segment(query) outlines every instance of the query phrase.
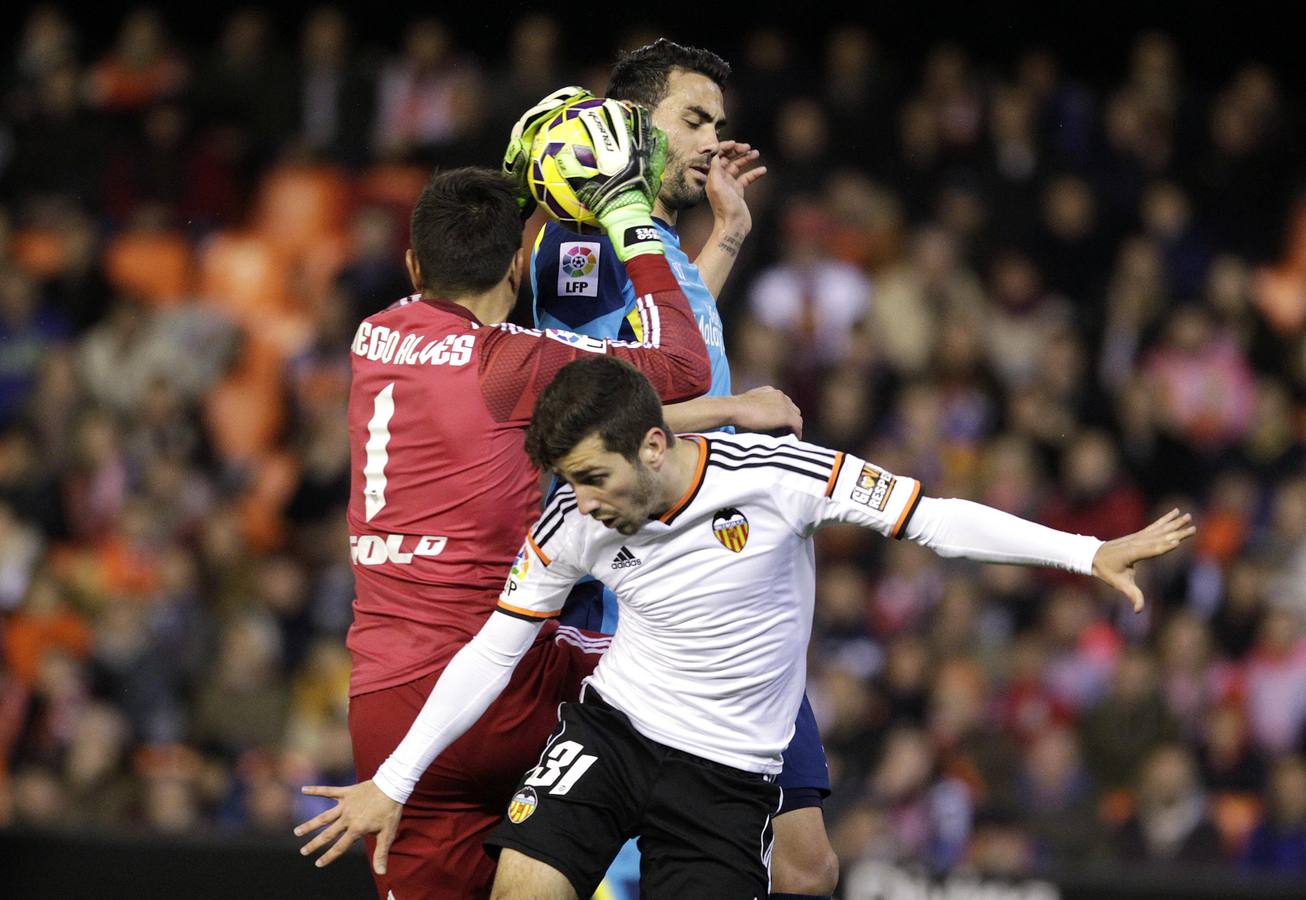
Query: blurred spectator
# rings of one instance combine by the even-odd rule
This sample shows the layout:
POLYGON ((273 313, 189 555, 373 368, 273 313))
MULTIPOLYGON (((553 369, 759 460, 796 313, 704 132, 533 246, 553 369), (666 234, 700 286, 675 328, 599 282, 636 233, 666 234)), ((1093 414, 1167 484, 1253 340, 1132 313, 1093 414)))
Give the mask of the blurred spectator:
POLYGON ((842 25, 832 30, 825 45, 822 76, 823 104, 829 111, 832 132, 848 139, 837 141, 832 149, 844 163, 858 164, 867 159, 882 159, 891 146, 891 136, 880 128, 864 128, 864 123, 889 121, 896 78, 877 39, 866 28, 856 25, 842 25))
POLYGON ((112 289, 105 275, 101 258, 103 250, 96 220, 77 204, 58 205, 50 214, 50 226, 57 235, 61 250, 59 267, 42 282, 42 295, 46 306, 60 309, 75 333, 80 335, 100 321, 106 311, 106 299, 111 295, 112 289))
POLYGON ((1086 534, 1128 533, 1144 527, 1147 522, 1143 496, 1137 485, 1122 472, 1117 450, 1107 434, 1096 430, 1081 434, 1071 441, 1064 454, 1059 489, 1054 493, 1040 519, 1049 526, 1073 533, 1086 534))
MULTIPOLYGON (((1081 725, 1086 760, 1102 788, 1123 787, 1134 783, 1140 768, 1156 748, 1178 737, 1178 729, 1165 707, 1158 685, 1154 662, 1150 654, 1140 648, 1132 648, 1122 655, 1113 674, 1109 693, 1103 701, 1084 716, 1081 725)), ((1145 781, 1152 776, 1144 774, 1145 781)))
POLYGON ((1167 432, 1202 450, 1217 450, 1241 438, 1249 427, 1254 396, 1252 376, 1248 365, 1229 335, 1218 330, 1208 310, 1193 305, 1176 309, 1167 324, 1162 344, 1145 361, 1145 372, 1158 398, 1159 421, 1167 432))
POLYGON ((1009 387, 1023 386, 1034 378, 1039 352, 1056 330, 1071 319, 1068 304, 1062 299, 1046 292, 1040 273, 1030 257, 1022 251, 1011 249, 997 254, 990 271, 989 293, 992 304, 984 318, 989 357, 993 362, 997 373, 1009 387))
POLYGON ((877 350, 894 370, 907 375, 920 373, 933 356, 941 318, 957 317, 977 325, 984 299, 978 278, 966 268, 958 253, 955 240, 941 228, 925 228, 913 235, 909 255, 883 274, 879 280, 868 320, 877 350))
POLYGON ((282 646, 276 627, 266 614, 247 613, 236 618, 223 629, 215 665, 201 683, 194 713, 194 737, 202 743, 232 754, 249 749, 274 746, 284 733, 289 700, 287 687, 280 677, 282 646))
POLYGON ((1226 701, 1210 710, 1204 721, 1199 754, 1203 783, 1214 791, 1255 792, 1265 783, 1266 772, 1263 757, 1253 744, 1245 712, 1238 703, 1226 701))
POLYGON ((477 126, 476 111, 480 93, 479 76, 472 60, 455 57, 451 36, 443 23, 432 17, 411 22, 405 30, 403 53, 387 62, 379 78, 373 145, 382 158, 414 158, 430 161, 442 150, 447 163, 450 145, 468 137, 477 126))
POLYGON ((1259 628, 1258 639, 1248 655, 1245 672, 1248 712, 1253 736, 1261 750, 1273 755, 1289 752, 1301 746, 1303 727, 1306 723, 1306 637, 1302 633, 1300 615, 1293 610, 1275 608, 1268 611, 1259 628))
POLYGON ((1152 184, 1144 194, 1141 215, 1145 231, 1157 241, 1165 262, 1168 282, 1181 300, 1195 299, 1200 293, 1210 261, 1210 248, 1193 220, 1193 212, 1188 196, 1176 183, 1163 181, 1152 184))
POLYGON ((27 593, 37 564, 44 548, 44 540, 40 532, 17 517, 13 508, 0 498, 0 613, 13 610, 27 593))
POLYGON ((318 339, 339 349, 341 337, 352 337, 352 330, 361 320, 381 310, 412 291, 412 285, 402 264, 405 236, 399 233, 394 217, 380 205, 365 205, 354 212, 350 226, 352 247, 349 260, 337 277, 336 288, 344 293, 348 307, 331 313, 345 318, 339 322, 329 322, 330 327, 319 331, 318 339), (345 336, 339 332, 342 328, 348 332, 345 336))
POLYGON ((1006 670, 1005 686, 997 698, 995 713, 998 721, 1008 734, 1026 748, 1043 739, 1042 735, 1072 723, 1074 718, 1072 710, 1068 704, 1053 694, 1043 682, 1047 659, 1046 649, 1038 634, 1028 632, 1013 640, 1004 661, 1006 670))
MULTIPOLYGON (((817 101, 809 97, 795 97, 783 103, 777 111, 776 126, 776 154, 768 165, 773 166, 777 183, 766 188, 787 197, 816 193, 823 183, 831 163, 831 141, 830 126, 823 108, 817 101)), ((787 228, 783 238, 786 242, 794 236, 787 228)))
POLYGON ((270 161, 275 157, 279 142, 290 128, 284 117, 289 101, 289 67, 276 42, 270 15, 266 10, 243 8, 230 13, 208 58, 197 72, 193 101, 206 120, 236 128, 249 155, 255 161, 270 161))
POLYGON ((1100 337, 1102 310, 1100 299, 1104 291, 1111 268, 1111 255, 1114 245, 1099 208, 1099 198, 1088 181, 1079 175, 1068 173, 1050 179, 1039 200, 1039 219, 1041 226, 1033 240, 1035 258, 1049 289, 1072 300, 1075 308, 1075 319, 1091 336, 1100 337))
POLYGON ((870 796, 884 812, 887 826, 883 851, 891 859, 905 860, 920 859, 932 866, 950 866, 958 861, 970 834, 971 810, 967 788, 956 779, 938 776, 936 756, 924 733, 910 728, 897 728, 887 736, 881 758, 870 778, 870 796))
POLYGON ((507 135, 522 112, 562 85, 574 83, 574 77, 566 74, 560 55, 564 33, 556 17, 542 11, 514 17, 505 67, 492 78, 492 99, 494 110, 491 119, 491 131, 497 135, 507 135))
POLYGON ((0 268, 0 427, 9 424, 26 399, 35 382, 38 368, 45 354, 67 336, 68 326, 58 308, 42 307, 35 282, 17 268, 0 268))
POLYGON ((1266 791, 1267 813, 1264 820, 1254 831, 1245 852, 1244 861, 1251 868, 1276 872, 1299 874, 1306 871, 1306 762, 1300 755, 1282 758, 1275 767, 1266 791))
POLYGON ((850 329, 865 316, 870 304, 870 282, 851 265, 833 260, 829 254, 830 218, 826 210, 813 200, 794 200, 784 214, 782 261, 760 274, 753 287, 750 303, 753 314, 766 324, 785 331, 794 343, 790 351, 798 367, 834 363, 843 360, 850 345, 850 329))
POLYGON ((1074 730, 1063 726, 1054 726, 1041 731, 1030 747, 1017 780, 1015 798, 1031 829, 1036 855, 1043 864, 1065 864, 1085 857, 1096 844, 1098 825, 1092 814, 1092 781, 1084 765, 1074 730))
POLYGON ((114 828, 134 814, 135 790, 127 770, 126 762, 132 734, 130 727, 124 716, 107 703, 96 703, 83 712, 71 737, 64 766, 64 778, 69 791, 69 803, 75 818, 84 824, 94 824, 103 828, 114 828))
POLYGON ((375 89, 366 65, 354 58, 350 23, 340 8, 322 7, 306 16, 301 30, 298 66, 294 76, 295 89, 290 108, 295 113, 286 124, 293 139, 310 155, 357 165, 366 159, 369 132, 375 103, 375 89))
POLYGON ((1124 826, 1118 837, 1120 855, 1126 860, 1210 864, 1219 861, 1221 855, 1218 832, 1211 820, 1205 796, 1197 779, 1196 769, 1190 754, 1179 745, 1167 744, 1156 749, 1144 759, 1139 780, 1135 813, 1124 826))
POLYGON ((106 132, 100 119, 85 106, 81 91, 82 74, 74 60, 68 60, 46 70, 33 88, 34 100, 28 114, 15 122, 14 136, 15 148, 10 181, 15 195, 23 200, 65 196, 85 202, 93 200, 101 190, 106 132))
POLYGON ((181 56, 172 48, 163 19, 155 9, 139 8, 124 18, 114 48, 92 68, 89 79, 88 93, 95 106, 114 112, 136 112, 157 101, 174 97, 185 87, 189 77, 189 67, 181 56))

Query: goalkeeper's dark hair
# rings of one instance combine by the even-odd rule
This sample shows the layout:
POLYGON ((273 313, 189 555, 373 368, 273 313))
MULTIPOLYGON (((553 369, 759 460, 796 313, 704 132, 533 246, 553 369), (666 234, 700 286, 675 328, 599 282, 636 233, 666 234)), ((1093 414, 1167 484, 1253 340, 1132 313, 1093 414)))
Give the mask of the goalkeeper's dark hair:
POLYGON ((632 365, 610 356, 596 354, 571 362, 562 368, 537 400, 525 440, 525 449, 534 465, 546 472, 590 435, 599 434, 607 451, 617 453, 634 463, 645 436, 651 428, 661 428, 667 435, 669 446, 676 440, 665 420, 661 402, 650 381, 632 365))
POLYGON ((476 167, 467 167, 436 172, 426 185, 413 209, 410 226, 410 243, 421 269, 422 289, 429 293, 451 298, 484 292, 501 281, 522 241, 522 227, 514 182, 498 171, 476 167))
POLYGON ((663 100, 667 93, 669 76, 675 68, 702 74, 723 89, 732 69, 724 59, 708 50, 681 45, 662 37, 653 43, 620 55, 612 70, 606 93, 606 97, 638 103, 652 110, 663 100))

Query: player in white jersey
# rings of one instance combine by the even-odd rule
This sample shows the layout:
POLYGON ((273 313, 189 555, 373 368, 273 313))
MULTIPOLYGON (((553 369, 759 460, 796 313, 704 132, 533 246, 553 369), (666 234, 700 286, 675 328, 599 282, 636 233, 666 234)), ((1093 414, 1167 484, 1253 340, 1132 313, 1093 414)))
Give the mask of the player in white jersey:
POLYGON ((925 545, 940 554, 990 562, 1050 566, 1097 576, 1143 607, 1132 569, 1138 561, 1166 553, 1195 532, 1189 516, 1173 511, 1138 533, 1110 541, 1059 532, 969 501, 923 497, 920 483, 847 454, 795 440, 754 435, 671 435, 652 385, 630 365, 599 355, 566 365, 538 401, 526 443, 533 461, 567 480, 528 537, 510 573, 494 616, 449 665, 404 741, 385 764, 393 774, 414 779, 495 699, 544 620, 557 615, 571 586, 582 575, 601 577, 616 590, 622 612, 610 646, 576 703, 562 704, 559 723, 536 768, 527 772, 490 844, 502 848, 494 897, 588 898, 620 844, 638 834, 643 861, 640 890, 646 897, 766 897, 770 823, 781 796, 774 782, 802 695, 815 580, 812 533, 825 523, 853 523, 925 545))

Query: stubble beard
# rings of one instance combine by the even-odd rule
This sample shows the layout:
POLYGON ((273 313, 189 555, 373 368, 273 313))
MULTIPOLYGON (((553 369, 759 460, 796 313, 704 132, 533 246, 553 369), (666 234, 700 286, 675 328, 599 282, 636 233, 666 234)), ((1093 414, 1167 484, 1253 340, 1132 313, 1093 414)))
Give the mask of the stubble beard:
POLYGON ((631 497, 631 519, 620 523, 617 528, 620 533, 627 536, 634 534, 642 527, 646 521, 655 516, 656 497, 658 490, 658 482, 652 470, 641 463, 636 463, 636 484, 631 497))
POLYGON ((705 193, 705 186, 691 185, 688 179, 689 165, 681 155, 669 152, 664 172, 666 176, 659 193, 659 199, 670 209, 679 210, 691 208, 703 200, 705 193))

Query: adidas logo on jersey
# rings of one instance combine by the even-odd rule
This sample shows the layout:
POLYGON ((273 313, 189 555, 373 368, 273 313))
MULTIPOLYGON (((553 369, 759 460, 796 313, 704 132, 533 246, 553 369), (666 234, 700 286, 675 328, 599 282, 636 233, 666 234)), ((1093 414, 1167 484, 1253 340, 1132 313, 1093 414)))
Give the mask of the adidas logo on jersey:
POLYGON ((611 566, 614 570, 619 569, 635 567, 642 565, 642 560, 638 559, 627 547, 623 545, 614 559, 611 566))

